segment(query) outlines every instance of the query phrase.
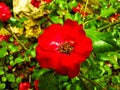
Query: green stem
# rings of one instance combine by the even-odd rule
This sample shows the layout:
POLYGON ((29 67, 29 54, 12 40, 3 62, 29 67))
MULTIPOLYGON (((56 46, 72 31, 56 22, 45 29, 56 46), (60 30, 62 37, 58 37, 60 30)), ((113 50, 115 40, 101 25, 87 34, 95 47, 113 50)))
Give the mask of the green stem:
MULTIPOLYGON (((86 12, 88 3, 89 0, 87 0, 85 6, 84 12, 86 12)), ((85 19, 85 14, 83 17, 83 24, 85 19)))
POLYGON ((97 30, 100 31, 107 28, 117 24, 120 23, 120 20, 116 21, 118 22, 111 23, 102 27, 97 30))
POLYGON ((12 35, 15 39, 23 48, 23 49, 27 51, 28 50, 24 44, 17 38, 17 36, 13 33, 12 32, 10 28, 11 27, 4 27, 11 35, 12 33, 12 35))

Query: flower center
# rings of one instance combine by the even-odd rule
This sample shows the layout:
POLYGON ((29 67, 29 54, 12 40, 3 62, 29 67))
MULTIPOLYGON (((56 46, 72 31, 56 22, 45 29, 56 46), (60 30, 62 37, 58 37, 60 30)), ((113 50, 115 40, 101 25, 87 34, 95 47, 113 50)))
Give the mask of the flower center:
POLYGON ((58 51, 60 51, 62 53, 69 54, 73 51, 74 47, 72 44, 73 43, 65 42, 64 43, 59 45, 58 51))

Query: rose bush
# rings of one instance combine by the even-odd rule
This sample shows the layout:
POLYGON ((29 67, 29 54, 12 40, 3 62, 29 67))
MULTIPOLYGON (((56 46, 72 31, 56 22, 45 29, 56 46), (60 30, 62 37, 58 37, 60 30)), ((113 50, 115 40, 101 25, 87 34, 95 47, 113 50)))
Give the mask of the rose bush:
POLYGON ((82 25, 77 25, 79 24, 75 21, 69 20, 70 19, 66 20, 63 26, 59 24, 53 24, 45 29, 43 34, 38 38, 38 46, 36 48, 36 56, 37 60, 41 67, 46 68, 50 68, 54 69, 57 73, 59 73, 63 75, 67 75, 71 78, 72 78, 78 75, 80 70, 79 67, 81 63, 85 61, 88 56, 89 56, 91 51, 92 51, 92 41, 86 35, 82 25))

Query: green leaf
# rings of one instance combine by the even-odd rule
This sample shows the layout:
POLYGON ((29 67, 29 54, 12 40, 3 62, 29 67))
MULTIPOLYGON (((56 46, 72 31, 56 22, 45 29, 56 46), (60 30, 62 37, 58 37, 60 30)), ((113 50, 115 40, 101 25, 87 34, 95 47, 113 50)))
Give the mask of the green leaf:
POLYGON ((114 40, 115 39, 112 35, 112 34, 105 32, 107 33, 102 33, 92 30, 86 30, 86 34, 92 39, 93 45, 93 51, 96 52, 105 52, 118 50, 118 48, 120 48, 114 40))
POLYGON ((2 78, 3 83, 4 82, 8 81, 7 80, 7 79, 4 75, 2 78))
POLYGON ((51 73, 47 73, 47 74, 42 75, 40 78, 41 83, 39 85, 39 89, 44 90, 59 90, 58 87, 57 79, 52 72, 52 75, 51 73), (47 86, 46 87, 46 85, 47 85, 47 86))
POLYGON ((120 84, 120 75, 118 76, 113 76, 112 78, 112 82, 115 84, 120 84))
POLYGON ((40 25, 46 22, 48 20, 46 18, 42 18, 39 22, 40 25))
POLYGON ((18 47, 13 44, 9 44, 9 46, 8 47, 11 52, 13 52, 13 53, 18 51, 18 47))
POLYGON ((76 13, 74 16, 74 20, 79 22, 77 23, 80 24, 82 23, 82 19, 80 13, 76 13))
POLYGON ((32 77, 38 79, 39 79, 40 76, 49 71, 49 69, 42 69, 38 70, 40 69, 35 69, 32 74, 32 77))
POLYGON ((62 19, 57 16, 51 16, 50 18, 52 22, 57 24, 58 23, 63 24, 63 19, 62 19))
POLYGON ((5 90, 6 84, 4 83, 0 83, 0 90, 5 90))
POLYGON ((13 67, 16 63, 12 60, 10 62, 11 67, 12 65, 13 67))
POLYGON ((4 47, 8 46, 8 45, 6 41, 2 41, 1 43, 0 41, 0 45, 4 47))
POLYGON ((7 54, 7 49, 5 47, 1 47, 3 48, 0 48, 0 58, 2 58, 6 56, 7 54))
POLYGON ((112 7, 111 5, 109 8, 102 8, 100 14, 100 16, 106 18, 111 15, 115 13, 116 13, 117 10, 112 7))
POLYGON ((75 7, 79 4, 78 3, 76 0, 73 0, 68 3, 68 4, 71 9, 74 7, 75 7))
POLYGON ((36 51, 31 51, 31 56, 34 57, 36 56, 36 51))
POLYGON ((101 70, 99 65, 91 65, 93 66, 89 67, 87 74, 89 75, 89 78, 97 78, 101 75, 102 71, 103 70, 101 70), (93 73, 94 72, 96 73, 93 73))
POLYGON ((25 17, 23 17, 18 21, 21 23, 22 23, 27 20, 29 20, 25 17))
POLYGON ((23 80, 19 77, 16 78, 16 83, 18 84, 23 80))
POLYGON ((6 76, 9 82, 15 82, 15 76, 12 74, 6 74, 6 76))
POLYGON ((0 75, 3 75, 4 74, 4 70, 2 69, 0 69, 0 75))
POLYGON ((15 59, 15 63, 21 63, 25 60, 21 57, 18 57, 15 59))
POLYGON ((65 19, 69 19, 73 20, 74 19, 74 15, 73 15, 68 12, 65 14, 65 19))

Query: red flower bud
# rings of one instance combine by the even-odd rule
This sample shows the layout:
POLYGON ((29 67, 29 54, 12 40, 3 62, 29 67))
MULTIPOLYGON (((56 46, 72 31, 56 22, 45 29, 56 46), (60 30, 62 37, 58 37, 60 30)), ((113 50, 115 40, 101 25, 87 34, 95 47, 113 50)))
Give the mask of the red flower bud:
POLYGON ((31 0, 31 3, 34 7, 39 8, 41 2, 39 1, 41 0, 31 0))
POLYGON ((80 12, 81 8, 81 5, 79 3, 77 7, 74 7, 72 8, 73 12, 80 12))
POLYGON ((0 42, 4 40, 4 41, 8 41, 10 37, 10 35, 0 35, 0 42))
POLYGON ((19 85, 19 90, 29 90, 31 86, 29 82, 21 82, 19 85))
POLYGON ((10 9, 9 8, 6 4, 2 2, 1 4, 0 2, 0 21, 5 22, 3 21, 8 21, 6 20, 10 19, 11 15, 10 9))
POLYGON ((8 66, 8 69, 11 70, 12 70, 13 67, 12 66, 8 66))

